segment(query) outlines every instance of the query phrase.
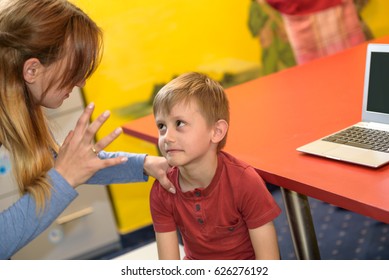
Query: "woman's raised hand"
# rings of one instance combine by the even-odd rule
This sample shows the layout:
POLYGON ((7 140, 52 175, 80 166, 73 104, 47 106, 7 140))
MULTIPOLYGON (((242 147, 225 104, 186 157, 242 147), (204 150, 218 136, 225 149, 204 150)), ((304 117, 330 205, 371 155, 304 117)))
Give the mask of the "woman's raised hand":
POLYGON ((98 156, 98 152, 102 150, 113 141, 122 133, 122 129, 118 128, 94 144, 95 135, 100 128, 109 117, 110 114, 108 110, 102 114, 95 120, 91 123, 89 123, 95 105, 91 102, 85 109, 78 121, 74 130, 69 133, 65 139, 63 144, 60 149, 54 166, 57 171, 67 180, 69 184, 75 187, 84 183, 99 170, 111 166, 120 164, 127 160, 127 157, 118 157, 101 160, 98 156))

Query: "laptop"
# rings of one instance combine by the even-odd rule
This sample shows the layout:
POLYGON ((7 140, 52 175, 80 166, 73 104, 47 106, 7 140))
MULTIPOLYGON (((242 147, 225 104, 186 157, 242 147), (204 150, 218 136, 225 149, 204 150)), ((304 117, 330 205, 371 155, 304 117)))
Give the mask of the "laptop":
POLYGON ((358 123, 300 147, 296 149, 298 151, 314 155, 375 168, 382 166, 389 163, 389 44, 375 44, 369 43, 367 47, 364 84, 362 115, 362 120, 358 123))

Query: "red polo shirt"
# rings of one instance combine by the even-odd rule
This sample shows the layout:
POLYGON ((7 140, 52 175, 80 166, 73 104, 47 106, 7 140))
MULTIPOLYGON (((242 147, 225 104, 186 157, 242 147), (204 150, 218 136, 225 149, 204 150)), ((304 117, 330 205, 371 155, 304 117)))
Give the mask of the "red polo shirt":
POLYGON ((183 193, 179 187, 178 178, 178 169, 174 168, 168 175, 178 191, 175 195, 166 192, 155 180, 150 195, 150 204, 155 232, 169 232, 179 229, 183 238, 185 254, 185 259, 256 259, 247 229, 255 229, 275 219, 281 211, 266 187, 264 181, 252 167, 224 152, 220 152, 218 156, 218 166, 214 177, 208 188, 201 188, 188 192, 183 193))

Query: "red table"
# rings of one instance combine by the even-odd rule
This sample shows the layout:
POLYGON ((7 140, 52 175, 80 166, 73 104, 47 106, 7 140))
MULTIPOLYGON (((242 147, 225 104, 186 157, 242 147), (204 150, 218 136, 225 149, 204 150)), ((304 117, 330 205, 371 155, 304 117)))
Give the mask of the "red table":
MULTIPOLYGON (((287 213, 298 258, 311 259, 320 258, 306 195, 373 218, 389 224, 389 165, 374 169, 303 154, 297 151, 296 148, 318 138, 359 121, 361 116, 365 59, 367 42, 340 53, 323 58, 245 83, 226 90, 230 101, 231 121, 225 150, 255 167, 267 182, 282 187, 287 213)), ((123 125, 125 133, 157 144, 158 135, 153 117, 150 115, 123 125)), ((375 39, 374 42, 389 43, 389 37, 375 39)))

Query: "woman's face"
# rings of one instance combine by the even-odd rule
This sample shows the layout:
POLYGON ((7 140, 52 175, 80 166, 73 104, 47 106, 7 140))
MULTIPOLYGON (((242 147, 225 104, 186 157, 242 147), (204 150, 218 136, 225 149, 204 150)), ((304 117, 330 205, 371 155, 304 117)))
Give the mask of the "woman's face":
POLYGON ((63 59, 48 66, 45 66, 40 63, 39 60, 36 60, 31 71, 34 75, 33 79, 29 81, 26 80, 26 84, 35 102, 40 105, 47 108, 54 109, 60 107, 65 99, 69 97, 70 94, 75 86, 82 87, 85 85, 85 81, 82 81, 74 85, 70 85, 60 88, 61 75, 65 70, 66 63, 63 63, 63 59))

